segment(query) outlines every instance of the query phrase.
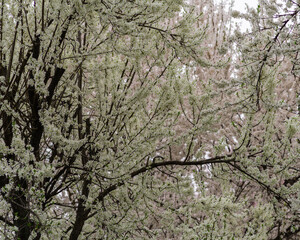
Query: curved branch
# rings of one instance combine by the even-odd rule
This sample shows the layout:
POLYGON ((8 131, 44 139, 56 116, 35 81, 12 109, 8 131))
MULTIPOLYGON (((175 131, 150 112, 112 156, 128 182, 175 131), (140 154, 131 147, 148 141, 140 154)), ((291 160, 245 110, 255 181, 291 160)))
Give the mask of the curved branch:
POLYGON ((295 11, 292 15, 291 13, 290 18, 285 20, 282 25, 279 29, 276 34, 272 40, 268 42, 267 46, 270 44, 269 48, 267 49, 263 59, 262 59, 260 68, 259 68, 257 84, 256 85, 256 89, 257 95, 256 104, 258 108, 259 111, 260 109, 260 101, 261 85, 261 81, 263 73, 263 69, 267 61, 269 54, 271 51, 274 45, 273 44, 278 40, 279 36, 284 28, 285 28, 292 18, 293 19, 300 11, 298 10, 299 11, 295 11))
MULTIPOLYGON (((228 156, 219 156, 212 158, 208 159, 204 159, 197 161, 184 162, 182 161, 170 161, 158 162, 154 162, 139 169, 130 173, 130 177, 133 178, 136 176, 156 168, 167 166, 199 166, 207 164, 222 163, 230 163, 235 162, 235 158, 231 155, 226 155, 228 156)), ((123 181, 121 181, 115 184, 114 184, 107 188, 98 195, 97 200, 99 201, 103 201, 104 197, 108 195, 111 192, 115 190, 119 187, 124 185, 126 183, 123 181)), ((163 159, 163 157, 159 156, 155 157, 158 158, 163 159)))

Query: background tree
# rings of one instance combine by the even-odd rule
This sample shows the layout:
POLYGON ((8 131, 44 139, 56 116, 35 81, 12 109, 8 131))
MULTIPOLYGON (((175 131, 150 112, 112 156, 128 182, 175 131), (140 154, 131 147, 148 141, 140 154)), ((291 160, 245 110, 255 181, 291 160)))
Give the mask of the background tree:
POLYGON ((231 30, 225 22, 230 21, 228 14, 208 1, 191 2, 177 1, 45 1, 18 1, 2 0, 0 32, 1 117, 0 122, 1 133, 0 148, 1 165, 0 180, 1 194, 0 223, 1 237, 8 239, 142 239, 152 238, 215 239, 228 238, 263 239, 275 237, 293 237, 297 233, 299 156, 297 112, 291 112, 292 116, 282 115, 276 97, 278 78, 270 75, 273 65, 266 66, 269 55, 258 63, 234 72, 229 57, 238 55, 245 63, 261 56, 259 48, 251 54, 247 54, 248 41, 226 51, 231 30), (274 120, 280 117, 291 118, 284 123, 274 120), (240 55, 231 52, 242 49, 240 55))

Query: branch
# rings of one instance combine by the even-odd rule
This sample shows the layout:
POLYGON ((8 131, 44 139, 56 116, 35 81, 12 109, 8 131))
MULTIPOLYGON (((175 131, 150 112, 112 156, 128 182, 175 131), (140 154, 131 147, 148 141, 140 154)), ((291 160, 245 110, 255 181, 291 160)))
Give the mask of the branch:
MULTIPOLYGON (((235 161, 235 156, 234 158, 231 154, 226 156, 218 156, 213 158, 196 161, 185 162, 181 161, 172 161, 156 162, 152 162, 152 163, 137 170, 132 172, 130 175, 131 178, 134 178, 136 176, 151 170, 159 167, 170 166, 199 166, 207 164, 222 163, 230 163, 235 161)), ((113 185, 112 185, 100 193, 97 198, 98 201, 103 201, 104 197, 108 195, 108 194, 116 189, 121 186, 125 184, 124 180, 117 183, 113 185)), ((158 158, 163 159, 163 157, 159 156, 155 157, 158 158)))
POLYGON ((4 0, 2 0, 1 6, 0 25, 0 61, 2 66, 3 54, 3 47, 2 43, 3 37, 3 24, 4 8, 4 0))
POLYGON ((15 226, 12 222, 8 221, 7 219, 2 216, 0 216, 0 221, 2 221, 6 224, 12 227, 15 226))
POLYGON ((288 200, 284 198, 278 193, 272 189, 270 189, 272 188, 255 177, 250 174, 245 170, 235 164, 233 164, 229 162, 229 166, 230 165, 253 180, 262 186, 266 189, 273 194, 278 201, 282 201, 286 203, 290 208, 291 206, 288 200))
POLYGON ((235 157, 233 157, 228 159, 228 157, 231 157, 231 155, 227 156, 218 156, 214 158, 201 160, 199 161, 189 161, 191 162, 175 161, 157 162, 158 163, 153 162, 153 163, 141 168, 141 169, 135 171, 130 174, 132 178, 140 174, 152 169, 164 166, 199 166, 207 164, 222 163, 230 163, 235 161, 235 157))
POLYGON ((294 13, 290 15, 291 17, 283 22, 282 26, 280 28, 274 37, 266 46, 270 45, 266 52, 262 61, 261 60, 261 65, 259 70, 257 84, 256 83, 257 100, 256 104, 259 110, 260 110, 260 99, 262 74, 263 74, 263 69, 265 65, 269 55, 274 45, 278 39, 280 34, 290 21, 292 19, 299 13, 299 11, 295 11, 294 13))

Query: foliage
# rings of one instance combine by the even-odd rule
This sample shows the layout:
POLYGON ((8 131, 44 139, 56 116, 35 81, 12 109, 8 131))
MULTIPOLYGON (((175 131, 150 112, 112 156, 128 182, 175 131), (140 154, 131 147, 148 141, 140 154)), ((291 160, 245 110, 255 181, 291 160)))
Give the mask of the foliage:
POLYGON ((191 1, 175 0, 97 1, 93 0, 53 1, 1 0, 0 47, 0 188, 0 236, 6 239, 236 239, 296 239, 299 234, 299 80, 299 3, 291 1, 281 5, 275 1, 262 1, 257 9, 243 16, 252 22, 252 33, 231 32, 230 16, 222 5, 214 5, 212 1, 191 1))

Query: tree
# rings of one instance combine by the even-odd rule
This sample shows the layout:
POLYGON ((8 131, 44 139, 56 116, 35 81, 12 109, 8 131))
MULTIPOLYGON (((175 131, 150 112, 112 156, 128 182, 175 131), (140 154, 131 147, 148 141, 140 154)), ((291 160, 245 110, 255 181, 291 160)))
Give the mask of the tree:
MULTIPOLYGON (((294 111, 286 124, 273 120, 282 115, 275 94, 278 89, 274 85, 279 78, 268 75, 273 67, 265 64, 269 56, 252 68, 244 68, 231 76, 232 63, 228 60, 235 48, 224 49, 231 34, 226 24, 220 25, 223 19, 230 20, 224 11, 214 15, 214 6, 210 0, 194 4, 180 0, 106 1, 79 0, 71 1, 21 1, 1 0, 0 48, 1 116, 0 120, 1 194, 0 223, 1 237, 8 239, 137 239, 157 238, 211 239, 226 238, 265 239, 275 236, 274 229, 278 230, 278 236, 293 237, 299 230, 297 221, 299 173, 298 119, 294 111), (286 219, 278 222, 283 210, 287 212, 286 219), (272 101, 273 107, 262 103, 265 99, 272 101), (254 73, 260 68, 258 79, 254 73), (217 30, 210 31, 210 26, 217 30)), ((249 62, 260 50, 244 56, 247 45, 243 43, 241 61, 249 62)))
POLYGON ((241 70, 239 76, 246 86, 244 92, 253 102, 247 106, 251 127, 249 134, 249 148, 262 149, 262 155, 246 167, 255 166, 258 175, 270 189, 275 195, 276 200, 267 198, 272 203, 274 223, 269 232, 269 239, 299 239, 299 180, 300 176, 299 167, 299 63, 298 51, 299 25, 299 1, 282 1, 259 1, 258 9, 249 9, 249 14, 240 15, 235 13, 236 15, 246 19, 251 23, 251 31, 245 34, 237 33, 239 39, 238 46, 240 54, 240 64, 241 70), (257 116, 251 119, 250 115, 257 116), (286 204, 281 204, 282 200, 286 204))

